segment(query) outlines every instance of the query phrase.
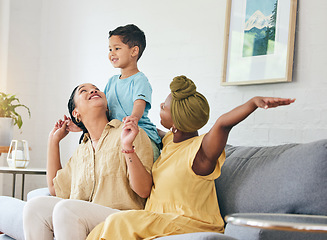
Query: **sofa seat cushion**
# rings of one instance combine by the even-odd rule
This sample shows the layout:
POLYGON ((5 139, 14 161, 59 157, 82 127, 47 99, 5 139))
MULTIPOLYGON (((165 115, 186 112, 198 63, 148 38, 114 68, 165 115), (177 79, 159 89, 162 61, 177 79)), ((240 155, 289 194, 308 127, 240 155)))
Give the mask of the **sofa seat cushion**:
POLYGON ((249 213, 253 212, 268 213, 287 213, 302 214, 327 215, 327 139, 310 143, 300 144, 287 144, 278 146, 266 147, 248 147, 226 146, 226 160, 221 171, 221 175, 216 181, 217 194, 222 216, 233 213, 245 212, 249 213))

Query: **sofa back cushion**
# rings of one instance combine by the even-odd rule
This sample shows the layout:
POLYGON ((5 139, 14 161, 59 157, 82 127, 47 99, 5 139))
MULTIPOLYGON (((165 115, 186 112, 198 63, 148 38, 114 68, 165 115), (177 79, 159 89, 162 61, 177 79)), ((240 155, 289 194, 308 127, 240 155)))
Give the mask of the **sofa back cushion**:
POLYGON ((323 215, 327 215, 327 139, 310 143, 300 144, 287 144, 278 146, 266 147, 252 147, 226 146, 226 160, 222 168, 221 175, 216 181, 217 196, 222 216, 233 213, 245 212, 274 213, 289 213, 323 215))

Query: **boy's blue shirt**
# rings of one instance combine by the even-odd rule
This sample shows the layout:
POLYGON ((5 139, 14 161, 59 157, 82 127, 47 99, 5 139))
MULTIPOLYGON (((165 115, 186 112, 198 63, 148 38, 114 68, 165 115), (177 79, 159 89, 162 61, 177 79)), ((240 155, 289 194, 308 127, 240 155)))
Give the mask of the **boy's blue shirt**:
POLYGON ((133 106, 135 100, 141 99, 146 102, 146 106, 142 117, 138 123, 139 125, 155 143, 160 144, 161 140, 158 134, 156 127, 150 120, 148 116, 148 113, 151 108, 151 104, 152 88, 146 76, 141 72, 139 72, 125 79, 119 79, 120 75, 115 75, 109 79, 104 90, 108 103, 108 107, 110 112, 110 119, 117 119, 121 121, 123 118, 132 114, 133 106))

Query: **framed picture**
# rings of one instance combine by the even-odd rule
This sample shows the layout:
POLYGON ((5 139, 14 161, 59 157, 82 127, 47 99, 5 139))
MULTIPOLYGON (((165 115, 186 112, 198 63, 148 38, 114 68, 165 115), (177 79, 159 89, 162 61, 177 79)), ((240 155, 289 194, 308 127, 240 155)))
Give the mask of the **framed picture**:
POLYGON ((296 20, 297 0, 227 0, 225 29, 224 50, 222 85, 236 85, 257 84, 283 82, 292 82, 292 76, 294 43, 296 20))

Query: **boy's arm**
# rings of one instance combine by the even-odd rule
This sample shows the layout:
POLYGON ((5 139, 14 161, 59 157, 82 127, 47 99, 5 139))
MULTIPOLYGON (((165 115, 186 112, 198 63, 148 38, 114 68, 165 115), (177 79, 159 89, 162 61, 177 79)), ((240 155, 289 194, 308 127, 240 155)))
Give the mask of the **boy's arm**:
POLYGON ((146 105, 146 101, 145 101, 141 99, 138 99, 134 101, 133 108, 131 116, 136 117, 138 121, 140 120, 143 115, 146 105))
POLYGON ((254 97, 244 104, 237 107, 229 112, 222 115, 216 122, 209 132, 205 135, 203 139, 202 144, 194 160, 192 168, 195 173, 202 176, 208 175, 214 171, 217 161, 217 160, 223 151, 227 142, 228 137, 229 133, 233 127, 245 119, 253 112, 259 107, 264 109, 276 107, 293 103, 295 99, 278 98, 260 97, 254 97))

